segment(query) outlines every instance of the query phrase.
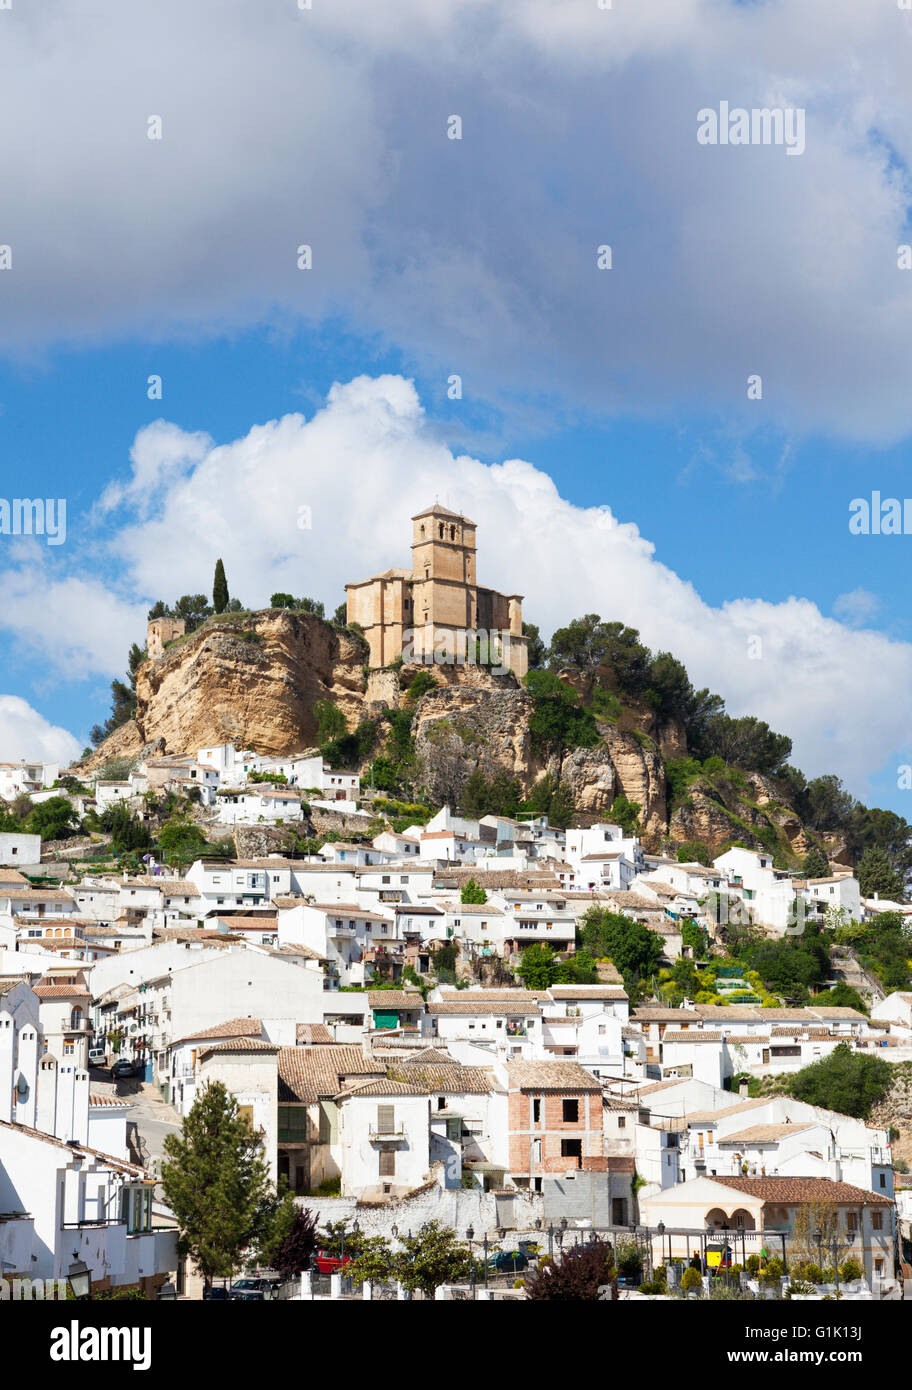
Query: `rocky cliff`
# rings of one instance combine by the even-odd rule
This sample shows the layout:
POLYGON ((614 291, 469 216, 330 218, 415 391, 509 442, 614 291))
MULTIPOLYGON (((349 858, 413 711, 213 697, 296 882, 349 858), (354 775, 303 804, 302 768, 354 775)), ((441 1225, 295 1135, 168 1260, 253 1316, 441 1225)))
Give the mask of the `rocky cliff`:
POLYGON ((136 673, 137 712, 134 720, 118 729, 82 767, 87 771, 114 757, 137 757, 149 744, 169 753, 186 752, 229 741, 262 753, 279 755, 297 751, 315 742, 317 727, 312 705, 321 698, 334 702, 353 726, 363 713, 365 645, 354 635, 310 615, 295 611, 265 610, 211 622, 169 646, 161 659, 145 662, 136 673))
POLYGON ((569 788, 581 822, 604 818, 617 796, 623 795, 641 806, 645 837, 652 842, 661 837, 666 827, 665 780, 660 755, 643 739, 605 723, 598 725, 603 742, 597 747, 573 749, 562 756, 535 754, 529 726, 535 708, 531 696, 519 688, 485 687, 477 681, 471 686, 451 686, 427 693, 418 703, 413 724, 416 753, 416 780, 436 802, 457 802, 468 778, 477 767, 489 778, 501 769, 518 778, 526 793, 542 775, 550 774, 569 788))
MULTIPOLYGON (((808 840, 799 818, 769 779, 728 769, 718 776, 694 778, 671 799, 663 761, 686 757, 685 730, 675 721, 660 722, 653 710, 620 704, 597 718, 599 745, 548 755, 534 750, 530 728, 535 703, 512 675, 494 676, 479 667, 434 668, 437 686, 415 702, 412 728, 415 750, 414 787, 423 789, 434 803, 458 803, 467 779, 477 767, 489 778, 502 769, 518 779, 525 793, 546 773, 568 788, 581 823, 606 817, 618 795, 640 805, 644 841, 653 850, 670 841, 698 840, 712 849, 737 841, 795 858, 807 852, 808 840)), ((161 659, 145 662, 136 673, 136 718, 115 731, 79 769, 84 775, 114 758, 136 760, 149 754, 187 752, 226 741, 264 753, 280 755, 302 750, 316 741, 315 701, 328 699, 344 713, 350 731, 363 719, 380 719, 385 709, 399 707, 417 668, 365 673, 366 647, 356 634, 299 611, 265 610, 221 617, 170 645, 161 659)), ((610 672, 560 674, 588 704, 596 683, 608 689, 610 672)))

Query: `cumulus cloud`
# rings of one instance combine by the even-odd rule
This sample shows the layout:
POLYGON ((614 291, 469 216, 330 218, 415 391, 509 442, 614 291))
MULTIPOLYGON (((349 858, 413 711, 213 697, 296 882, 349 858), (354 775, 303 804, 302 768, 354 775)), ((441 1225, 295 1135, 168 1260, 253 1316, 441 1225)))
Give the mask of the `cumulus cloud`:
POLYGON ((899 438, 912 424, 905 369, 912 347, 912 275, 897 270, 897 244, 907 241, 912 95, 905 70, 911 18, 893 6, 821 0, 788 5, 742 5, 723 0, 641 0, 609 9, 554 0, 402 0, 394 6, 351 0, 300 10, 289 0, 158 0, 154 24, 136 7, 85 1, 16 7, 5 16, 0 69, 0 116, 5 118, 3 239, 13 247, 13 271, 5 277, 0 348, 19 354, 53 341, 97 339, 116 334, 208 334, 254 323, 335 321, 395 341, 422 367, 461 372, 477 394, 497 400, 549 396, 594 412, 674 410, 698 402, 744 423, 881 441, 899 438), (782 148, 707 147, 696 144, 697 111, 724 99, 744 106, 799 105, 807 109, 807 151, 790 159, 782 148), (763 402, 746 401, 747 375, 763 377, 763 402), (611 244, 614 269, 596 270, 596 247, 611 244), (297 270, 297 247, 313 246, 313 270, 297 270), (462 141, 445 138, 449 115, 463 117, 462 141), (161 116, 162 140, 147 140, 147 120, 161 116))
MULTIPOLYGON (((144 641, 146 605, 123 597, 100 578, 86 573, 60 574, 37 548, 25 561, 0 573, 0 629, 15 641, 28 664, 33 684, 38 688, 64 678, 75 679, 98 673, 122 673, 131 641, 144 641)), ((87 563, 94 557, 83 556, 87 563)), ((100 559, 100 546, 95 556, 100 559)))
MULTIPOLYGON (((694 682, 722 693, 732 714, 753 713, 794 738, 796 760, 810 774, 836 770, 862 795, 868 779, 903 743, 909 726, 912 646, 834 620, 801 596, 777 604, 746 596, 714 608, 667 566, 638 527, 615 516, 609 506, 579 508, 560 496, 552 479, 528 460, 510 459, 488 466, 467 454, 455 455, 435 436, 412 383, 394 375, 334 385, 323 407, 310 420, 296 414, 256 426, 244 437, 209 450, 187 473, 172 477, 153 519, 128 516, 113 545, 119 564, 137 593, 168 596, 208 587, 216 555, 225 559, 230 589, 250 605, 264 604, 275 589, 321 598, 331 612, 344 596, 344 584, 410 560, 410 516, 435 498, 478 522, 480 582, 525 595, 524 613, 548 633, 574 615, 591 611, 635 625, 652 648, 671 650, 685 662, 694 682), (878 671, 877 681, 859 681, 859 672, 878 671)), ((153 465, 155 439, 167 437, 144 431, 134 453, 153 465)), ((858 595, 841 612, 853 623, 861 610, 858 595)))
POLYGON ((23 699, 12 695, 0 695, 0 750, 5 761, 17 761, 21 759, 35 759, 67 765, 80 755, 81 749, 76 739, 65 729, 52 725, 23 699))
POLYGON ((836 597, 833 604, 833 612, 835 617, 851 626, 860 626, 873 621, 881 611, 882 605, 877 595, 860 587, 836 597))

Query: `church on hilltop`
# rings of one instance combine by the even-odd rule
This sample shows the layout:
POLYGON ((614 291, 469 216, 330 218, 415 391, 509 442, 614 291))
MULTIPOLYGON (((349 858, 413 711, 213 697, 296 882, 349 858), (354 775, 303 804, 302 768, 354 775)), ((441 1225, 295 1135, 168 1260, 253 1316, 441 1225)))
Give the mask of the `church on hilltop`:
POLYGON ((466 653, 479 639, 482 651, 488 643, 492 652, 502 652, 501 662, 520 679, 528 670, 528 638, 522 632, 522 596, 480 587, 476 580, 476 523, 436 503, 413 517, 412 569, 392 568, 361 582, 346 584, 348 623, 359 623, 370 646, 370 667, 385 667, 401 656, 417 662, 431 662, 443 652, 466 653))

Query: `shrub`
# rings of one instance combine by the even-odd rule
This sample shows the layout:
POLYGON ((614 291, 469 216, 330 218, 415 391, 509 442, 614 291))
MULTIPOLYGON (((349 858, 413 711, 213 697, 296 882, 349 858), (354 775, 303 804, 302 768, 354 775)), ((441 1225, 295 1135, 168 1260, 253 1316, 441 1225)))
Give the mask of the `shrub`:
POLYGON ((690 1267, 684 1273, 681 1283, 681 1286, 685 1293, 702 1288, 702 1278, 698 1270, 690 1267))

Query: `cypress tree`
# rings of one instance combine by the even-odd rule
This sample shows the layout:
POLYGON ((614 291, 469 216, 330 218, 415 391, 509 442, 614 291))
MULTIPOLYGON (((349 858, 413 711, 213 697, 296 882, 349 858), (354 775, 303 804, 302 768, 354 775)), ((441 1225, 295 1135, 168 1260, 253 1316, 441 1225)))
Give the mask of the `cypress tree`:
POLYGON ((213 606, 216 613, 221 614, 227 607, 229 600, 229 592, 223 562, 220 557, 216 563, 214 575, 213 594, 213 606))

